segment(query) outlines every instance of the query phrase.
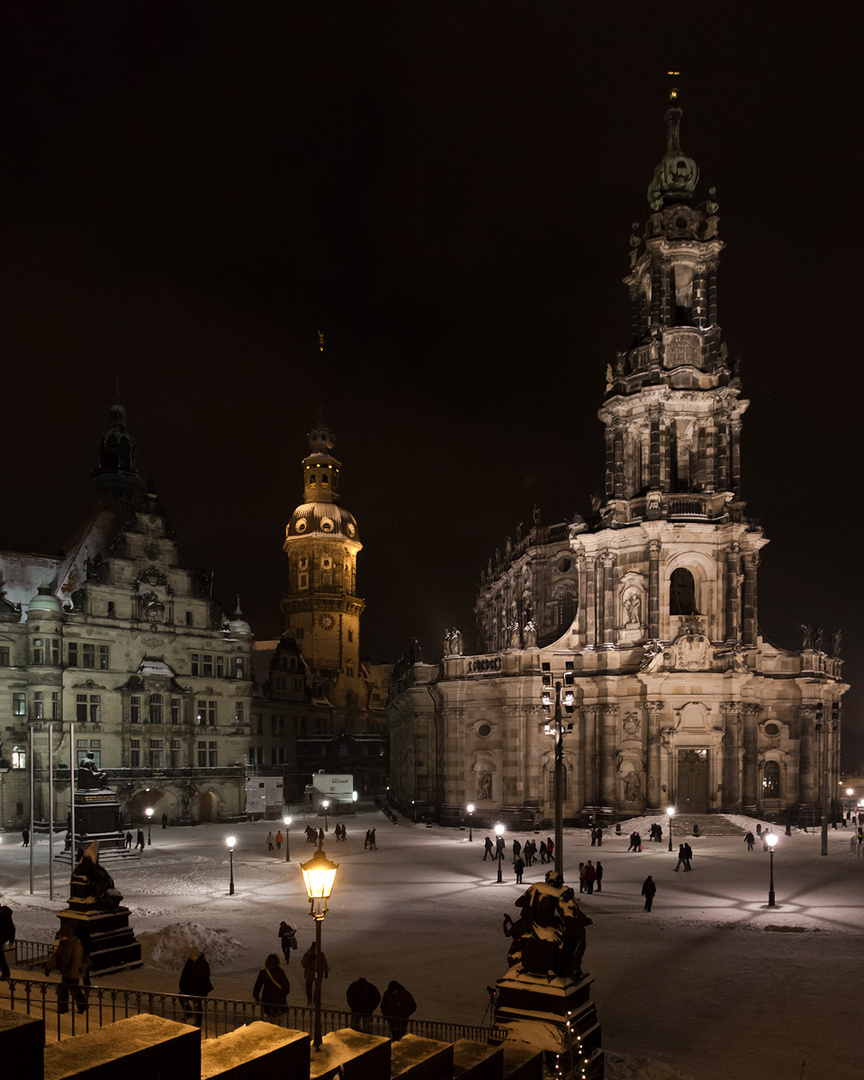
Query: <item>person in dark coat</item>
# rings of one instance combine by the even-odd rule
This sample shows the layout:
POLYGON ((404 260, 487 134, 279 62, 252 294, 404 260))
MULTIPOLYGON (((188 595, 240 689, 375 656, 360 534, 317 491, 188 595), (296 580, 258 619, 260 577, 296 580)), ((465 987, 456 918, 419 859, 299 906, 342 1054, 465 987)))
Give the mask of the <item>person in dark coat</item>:
POLYGON ((256 1002, 261 1002, 263 1015, 270 1017, 284 1015, 287 1010, 287 996, 290 991, 290 984, 285 973, 282 969, 281 962, 277 954, 269 954, 266 959, 264 967, 260 970, 253 988, 253 997, 256 1002))
POLYGON ((693 853, 690 844, 685 842, 683 846, 685 865, 685 872, 691 870, 691 865, 690 865, 693 853))
POLYGON ((553 860, 553 854, 555 846, 554 840, 550 837, 547 836, 546 844, 547 854, 547 861, 551 863, 553 860))
POLYGON ((656 886, 651 875, 649 875, 643 884, 641 892, 645 899, 644 910, 650 912, 652 909, 653 901, 656 890, 656 886))
POLYGON ((351 1015, 350 1024, 354 1029, 367 1033, 372 1033, 372 1015, 381 1001, 381 995, 376 986, 361 976, 349 986, 346 992, 346 999, 351 1015))
POLYGON ((585 891, 588 894, 593 894, 595 881, 596 881, 596 869, 589 859, 584 869, 585 891))
POLYGON ((748 851, 754 850, 755 838, 752 831, 748 831, 745 836, 744 840, 747 845, 748 851))
POLYGON ((124 845, 126 850, 131 850, 133 837, 131 831, 126 831, 124 839, 124 845))
POLYGON ((602 863, 598 861, 595 868, 595 882, 596 890, 599 894, 602 890, 602 886, 603 868, 602 863))
POLYGON ((523 875, 525 868, 525 863, 520 854, 514 862, 514 869, 516 877, 516 883, 521 885, 523 875))
POLYGON ((145 846, 145 839, 144 835, 143 830, 139 829, 137 831, 136 849, 140 847, 140 849, 143 853, 145 846))
POLYGON ((0 979, 10 979, 10 970, 5 953, 5 945, 14 943, 16 932, 11 909, 3 904, 0 908, 0 979))
POLYGON ((389 983, 381 1002, 381 1010, 388 1022, 390 1028, 392 1041, 396 1041, 406 1034, 408 1019, 416 1010, 416 1003, 410 992, 395 980, 389 983))
POLYGON ((540 858, 541 864, 546 864, 547 860, 547 850, 545 841, 541 840, 539 848, 540 854, 540 858))
MULTIPOLYGON (((315 984, 317 950, 316 943, 313 941, 301 960, 305 978, 307 1005, 311 1005, 313 1001, 313 992, 315 984)), ((329 977, 329 966, 322 949, 321 956, 321 976, 324 980, 329 977)))
POLYGON ((683 844, 679 844, 678 855, 678 861, 675 868, 674 867, 676 873, 682 865, 687 869, 685 852, 683 844))
POLYGON ((297 949, 296 930, 284 921, 282 921, 279 927, 278 934, 286 966, 287 966, 290 960, 290 954, 292 950, 297 949))
POLYGON ((184 1021, 190 1021, 197 1026, 201 1026, 203 1013, 204 999, 213 989, 210 977, 210 967, 204 956, 197 948, 192 948, 180 977, 179 990, 182 996, 181 1003, 184 1010, 184 1021))
POLYGON ((25 827, 22 831, 22 846, 29 847, 30 839, 30 833, 29 828, 25 827))
POLYGON ((484 852, 483 861, 486 861, 487 856, 494 861, 495 857, 495 852, 491 838, 487 835, 484 842, 484 852))

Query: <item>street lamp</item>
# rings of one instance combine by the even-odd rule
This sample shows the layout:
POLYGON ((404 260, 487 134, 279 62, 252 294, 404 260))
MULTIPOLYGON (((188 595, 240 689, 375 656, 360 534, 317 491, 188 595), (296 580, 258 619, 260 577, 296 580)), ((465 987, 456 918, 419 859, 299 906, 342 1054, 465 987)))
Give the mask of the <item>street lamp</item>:
POLYGON ((285 826, 285 840, 286 852, 285 861, 290 862, 289 841, 289 828, 292 821, 292 817, 287 815, 282 818, 285 826))
POLYGON ((152 807, 148 807, 145 811, 147 817, 148 827, 148 836, 147 843, 149 847, 152 844, 151 833, 151 824, 152 818, 154 811, 152 807))
POLYGON ((777 835, 769 831, 765 837, 765 841, 769 848, 770 871, 768 901, 768 907, 776 907, 775 898, 773 868, 774 847, 777 843, 778 839, 777 835))
POLYGON ((234 895, 235 891, 233 869, 233 861, 234 847, 236 843, 236 839, 233 835, 226 838, 226 844, 229 850, 229 864, 230 868, 229 873, 229 895, 234 895))
POLYGON ((552 720, 544 725, 544 733, 553 736, 555 745, 554 758, 555 844, 555 871, 563 877, 563 799, 564 783, 563 740, 565 732, 572 732, 573 723, 564 719, 562 708, 567 717, 571 717, 574 711, 574 673, 572 661, 566 661, 562 682, 554 682, 550 663, 544 662, 541 666, 541 700, 546 717, 552 720))
POLYGON ((672 840, 673 832, 673 819, 676 811, 674 806, 669 806, 666 808, 666 812, 668 819, 668 826, 669 832, 668 849, 669 853, 673 851, 673 844, 672 840))
POLYGON ((328 811, 330 803, 328 799, 322 800, 320 805, 322 810, 325 822, 325 832, 329 831, 328 824, 328 811))
POLYGON ((497 883, 502 883, 502 864, 504 849, 503 835, 505 831, 504 825, 499 823, 495 825, 494 829, 497 840, 496 842, 498 867, 497 874, 497 883))
POLYGON ((316 939, 315 994, 314 998, 315 1020, 313 1043, 316 1050, 320 1048, 322 1043, 321 1020, 321 988, 322 964, 321 927, 335 880, 338 865, 328 860, 320 843, 313 858, 300 866, 304 884, 310 904, 310 913, 315 921, 316 939))
POLYGON ((476 806, 472 803, 468 803, 466 807, 469 821, 469 842, 473 842, 473 834, 472 830, 473 820, 473 814, 476 806))

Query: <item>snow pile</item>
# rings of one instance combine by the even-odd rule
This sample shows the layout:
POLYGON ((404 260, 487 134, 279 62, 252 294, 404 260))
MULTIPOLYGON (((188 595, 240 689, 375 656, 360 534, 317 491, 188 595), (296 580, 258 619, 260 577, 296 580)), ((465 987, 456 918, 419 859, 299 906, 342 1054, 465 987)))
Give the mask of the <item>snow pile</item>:
POLYGON ((240 943, 228 937, 225 931, 210 929, 197 922, 171 924, 154 933, 138 935, 142 950, 142 959, 154 967, 181 971, 192 949, 197 948, 204 956, 213 970, 230 967, 241 953, 242 947, 240 943))
POLYGON ((658 1061, 605 1052, 605 1080, 692 1080, 692 1078, 682 1073, 668 1064, 658 1061))

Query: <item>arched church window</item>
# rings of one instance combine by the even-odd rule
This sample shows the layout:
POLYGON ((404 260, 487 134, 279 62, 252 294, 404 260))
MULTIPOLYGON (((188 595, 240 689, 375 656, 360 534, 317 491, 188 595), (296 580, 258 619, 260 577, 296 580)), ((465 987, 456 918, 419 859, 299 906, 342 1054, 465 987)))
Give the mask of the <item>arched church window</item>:
POLYGON ((767 761, 763 769, 762 786, 762 794, 763 798, 780 798, 780 765, 775 761, 767 761))
POLYGON ((677 568, 672 573, 670 579, 669 604, 670 615, 689 615, 697 613, 695 591, 695 581, 691 572, 684 568, 677 568))

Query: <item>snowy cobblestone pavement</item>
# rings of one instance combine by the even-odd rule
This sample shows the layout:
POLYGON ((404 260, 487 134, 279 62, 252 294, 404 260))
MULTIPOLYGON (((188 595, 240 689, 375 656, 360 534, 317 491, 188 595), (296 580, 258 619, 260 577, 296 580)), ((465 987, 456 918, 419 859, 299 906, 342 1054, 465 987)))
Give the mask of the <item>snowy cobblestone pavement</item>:
MULTIPOLYGON (((646 818, 623 824, 621 838, 608 829, 601 848, 592 848, 585 830, 565 830, 565 879, 576 882, 578 861, 601 858, 604 868, 603 893, 579 897, 592 920, 585 961, 611 1061, 610 1080, 858 1080, 860 960, 864 938, 864 860, 851 851, 849 829, 829 832, 829 856, 821 857, 819 832, 780 837, 774 856, 777 908, 767 908, 768 858, 759 845, 750 854, 740 835, 688 838, 694 850, 692 873, 677 872, 666 842, 645 844, 641 853, 626 851, 631 828, 647 836, 646 818), (643 911, 640 885, 649 872, 659 885, 652 913, 643 911)), ((480 1024, 488 1004, 486 989, 505 972, 507 944, 501 930, 503 913, 516 914, 517 887, 508 854, 498 886, 495 863, 483 859, 483 831, 476 829, 470 845, 464 831, 391 823, 371 810, 346 819, 348 840, 337 845, 330 831, 324 847, 341 866, 322 935, 331 973, 323 988, 324 1007, 344 1008, 346 985, 362 974, 382 988, 393 977, 407 985, 418 1001, 418 1018, 480 1024), (364 831, 377 826, 378 851, 363 851, 364 831)), ((212 954, 214 995, 247 999, 265 955, 278 949, 277 928, 283 918, 298 928, 298 947, 288 969, 294 1003, 305 1002, 299 961, 314 934, 298 866, 314 849, 303 842, 303 818, 291 833, 291 862, 266 848, 267 822, 231 826, 237 838, 234 860, 235 896, 228 896, 227 826, 157 830, 141 861, 110 867, 144 949, 145 967, 99 980, 102 984, 174 991, 187 942, 194 937, 212 954)), ((55 868, 55 900, 48 901, 47 840, 37 844, 35 895, 28 894, 28 854, 15 836, 3 835, 0 845, 0 899, 12 907, 21 939, 50 940, 66 896, 62 864, 55 868)), ((536 864, 525 872, 525 885, 541 878, 546 868, 536 864)))

